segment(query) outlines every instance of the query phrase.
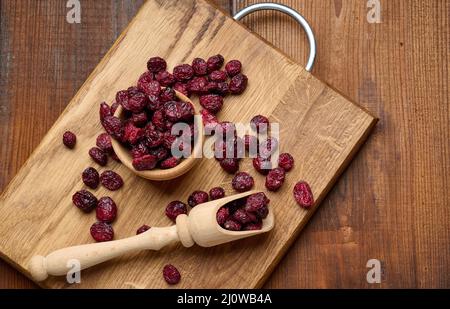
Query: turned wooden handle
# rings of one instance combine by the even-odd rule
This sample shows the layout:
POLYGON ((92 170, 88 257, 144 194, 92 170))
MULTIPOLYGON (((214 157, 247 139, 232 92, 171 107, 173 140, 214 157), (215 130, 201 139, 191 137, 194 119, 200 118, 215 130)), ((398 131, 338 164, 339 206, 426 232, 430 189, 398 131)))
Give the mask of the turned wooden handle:
POLYGON ((37 281, 43 281, 50 275, 58 276, 67 274, 71 266, 68 262, 75 259, 80 263, 81 270, 114 258, 126 253, 137 250, 144 250, 149 249, 154 250, 158 250, 171 243, 179 241, 179 238, 176 225, 163 228, 154 227, 142 234, 120 240, 98 243, 87 244, 60 249, 49 254, 45 257, 39 255, 33 256, 29 264, 29 270, 32 277, 37 281))

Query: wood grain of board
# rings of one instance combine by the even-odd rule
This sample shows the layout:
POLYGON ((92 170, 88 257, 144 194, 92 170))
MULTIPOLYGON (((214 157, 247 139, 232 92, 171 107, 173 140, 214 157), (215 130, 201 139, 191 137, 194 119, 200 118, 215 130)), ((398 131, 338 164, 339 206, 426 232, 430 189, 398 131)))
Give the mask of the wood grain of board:
MULTIPOLYGON (((70 196, 83 186, 79 175, 81 170, 93 163, 85 153, 95 142, 95 136, 102 131, 98 119, 98 103, 104 100, 112 101, 117 90, 125 88, 134 83, 152 54, 166 57, 169 67, 190 60, 195 56, 206 57, 219 51, 228 59, 240 58, 245 66, 245 72, 251 79, 251 84, 242 96, 228 98, 219 118, 237 122, 248 122, 256 111, 270 116, 272 120, 280 122, 282 150, 293 154, 299 159, 295 170, 289 173, 286 183, 279 192, 269 194, 277 223, 275 229, 267 235, 206 249, 197 247, 187 249, 177 246, 157 252, 138 252, 103 264, 83 272, 80 287, 166 287, 160 275, 162 267, 167 262, 175 264, 184 275, 178 288, 260 287, 362 143, 377 120, 373 117, 303 70, 301 66, 266 44, 204 1, 147 1, 142 8, 84 84, 16 176, 2 194, 0 218, 0 248, 1 256, 27 275, 25 267, 33 254, 45 254, 55 249, 92 241, 87 229, 95 220, 94 216, 81 214, 72 204, 70 196), (291 191, 294 184, 301 179, 307 180, 311 185, 317 201, 315 209, 305 211, 295 205, 291 191), (78 142, 75 151, 69 151, 61 146, 61 134, 69 128, 77 134, 78 142)), ((114 225, 117 239, 134 234, 137 227, 144 223, 154 226, 170 225, 169 220, 162 215, 166 204, 175 197, 185 199, 195 189, 207 190, 216 185, 223 185, 231 195, 230 183, 231 177, 218 168, 217 161, 204 159, 188 174, 176 180, 158 183, 137 178, 123 166, 111 161, 108 166, 122 175, 126 184, 120 191, 111 193, 100 188, 95 191, 96 196, 111 195, 119 205, 119 216, 114 225)), ((63 278, 50 278, 41 285, 55 288, 70 287, 63 278)), ((256 175, 256 188, 263 189, 263 177, 256 175)), ((242 165, 241 170, 252 170, 248 158, 242 165)))

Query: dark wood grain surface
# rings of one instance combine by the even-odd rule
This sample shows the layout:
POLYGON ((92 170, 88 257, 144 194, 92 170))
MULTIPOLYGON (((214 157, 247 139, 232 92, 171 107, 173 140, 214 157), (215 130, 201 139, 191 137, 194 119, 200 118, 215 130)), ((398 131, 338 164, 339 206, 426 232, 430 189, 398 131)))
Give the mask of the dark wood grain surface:
MULTIPOLYGON (((312 73, 380 118, 376 129, 267 282, 267 288, 342 287, 390 287, 395 288, 450 287, 450 209, 449 180, 450 152, 448 74, 449 19, 450 1, 397 1, 381 0, 381 24, 368 24, 366 1, 354 0, 284 0, 280 2, 298 9, 310 22, 316 34, 319 55, 312 73), (382 264, 382 284, 366 283, 366 264, 369 259, 379 259, 382 264)), ((67 24, 66 19, 66 0, 35 0, 1 1, 0 7, 0 189, 5 188, 89 74, 136 12, 143 1, 82 1, 81 24, 67 24)), ((294 22, 278 13, 258 13, 243 20, 247 25, 299 62, 305 63, 308 50, 305 36, 294 22)), ((1 260, 0 265, 0 288, 34 287, 33 283, 1 260)), ((215 1, 226 10, 231 11, 231 1, 215 1)), ((240 8, 254 1, 236 1, 240 8)))

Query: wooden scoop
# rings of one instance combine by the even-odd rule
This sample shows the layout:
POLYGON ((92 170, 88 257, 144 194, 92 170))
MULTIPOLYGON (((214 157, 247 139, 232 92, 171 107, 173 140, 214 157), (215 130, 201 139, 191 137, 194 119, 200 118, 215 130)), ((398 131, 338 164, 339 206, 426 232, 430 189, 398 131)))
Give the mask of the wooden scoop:
MULTIPOLYGON (((144 178, 152 180, 161 181, 173 179, 182 175, 189 171, 198 161, 199 158, 202 151, 203 129, 201 118, 194 122, 199 136, 192 150, 192 154, 187 158, 183 158, 179 165, 173 168, 167 169, 162 169, 156 168, 152 170, 139 171, 134 168, 132 164, 132 157, 128 149, 112 137, 112 144, 114 151, 123 164, 136 174, 144 178)), ((195 107, 191 100, 180 92, 175 91, 177 97, 182 101, 191 103, 195 107)), ((114 114, 114 116, 121 118, 123 112, 123 108, 120 104, 114 114)), ((194 115, 200 117, 196 111, 194 115)))
POLYGON ((45 256, 33 256, 29 263, 28 270, 35 281, 43 281, 50 275, 58 276, 67 274, 69 270, 67 262, 73 259, 78 260, 82 270, 132 251, 141 250, 158 250, 165 246, 179 241, 186 247, 191 247, 195 243, 203 247, 209 247, 256 235, 270 231, 274 225, 274 218, 273 213, 270 209, 267 218, 263 220, 262 230, 242 231, 231 231, 223 229, 216 221, 216 214, 219 208, 231 201, 256 193, 256 191, 250 191, 198 205, 190 211, 189 215, 179 215, 176 220, 176 225, 161 228, 153 227, 141 234, 120 240, 75 246, 57 250, 45 256))

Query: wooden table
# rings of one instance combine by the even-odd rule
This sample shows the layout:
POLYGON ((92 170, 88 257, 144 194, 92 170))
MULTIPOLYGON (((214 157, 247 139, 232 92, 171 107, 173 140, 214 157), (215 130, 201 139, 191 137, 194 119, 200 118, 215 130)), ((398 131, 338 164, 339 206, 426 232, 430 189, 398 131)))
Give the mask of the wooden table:
MULTIPOLYGON (((376 129, 267 282, 266 288, 421 288, 450 287, 450 156, 450 131, 448 58, 450 1, 397 1, 381 0, 381 23, 369 23, 366 17, 368 10, 366 0, 284 0, 279 2, 294 7, 306 17, 316 33, 318 52, 313 74, 380 118, 376 129), (368 259, 381 260, 382 273, 381 284, 369 284, 366 280, 368 259)), ((66 23, 66 1, 58 0, 32 1, 0 1, 0 157, 0 188, 4 189, 76 92, 86 78, 139 8, 143 1, 82 1, 81 25, 66 23)), ((305 63, 308 51, 305 35, 293 21, 278 13, 260 12, 243 20, 248 26, 301 63, 305 63)), ((0 288, 36 287, 33 283, 1 260, 0 265, 0 288)), ((232 10, 232 1, 223 0, 215 2, 226 11, 232 10)), ((239 9, 257 1, 236 1, 239 9)))

